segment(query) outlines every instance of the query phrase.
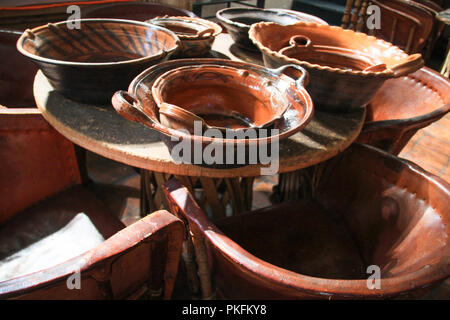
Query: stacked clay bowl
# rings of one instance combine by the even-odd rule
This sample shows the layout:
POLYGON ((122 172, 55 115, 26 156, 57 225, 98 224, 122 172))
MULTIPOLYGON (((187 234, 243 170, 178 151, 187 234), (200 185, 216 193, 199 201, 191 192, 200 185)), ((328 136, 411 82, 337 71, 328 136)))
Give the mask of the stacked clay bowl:
POLYGON ((204 19, 188 17, 159 17, 146 21, 148 22, 168 29, 172 31, 177 35, 181 42, 180 47, 175 56, 179 58, 186 57, 197 57, 207 55, 210 51, 216 36, 222 32, 222 28, 217 24, 204 19))
POLYGON ((292 63, 302 66, 310 73, 310 82, 307 88, 317 108, 330 111, 345 111, 366 106, 371 100, 386 80, 407 75, 421 68, 424 63, 420 54, 409 55, 397 47, 387 42, 365 34, 343 29, 339 27, 300 22, 289 26, 283 26, 273 23, 260 23, 252 25, 249 34, 252 41, 262 51, 265 66, 273 68, 292 63))
POLYGON ((260 22, 273 22, 282 25, 287 25, 294 24, 300 21, 313 22, 327 25, 327 23, 321 19, 317 17, 303 13, 291 10, 276 9, 242 8, 235 7, 231 8, 226 8, 218 11, 216 16, 220 22, 227 30, 236 44, 243 49, 254 51, 258 51, 258 49, 249 38, 249 34, 248 33, 251 25, 260 22))
MULTIPOLYGON (((263 144, 269 145, 273 139, 282 140, 301 130, 311 120, 313 113, 312 99, 302 85, 305 74, 296 81, 283 74, 284 69, 292 67, 288 66, 275 70, 235 61, 216 59, 182 59, 165 62, 146 70, 134 79, 127 92, 119 91, 113 96, 112 103, 117 112, 129 120, 141 123, 156 130, 162 135, 162 139, 171 150, 181 140, 186 141, 194 147, 195 143, 200 144, 203 149, 212 143, 233 148, 234 157, 237 157, 236 148, 241 147, 247 151, 250 146, 257 147, 263 144), (189 112, 199 116, 211 127, 228 129, 227 133, 237 133, 244 126, 235 126, 236 117, 225 117, 233 111, 245 116, 249 122, 257 122, 269 131, 260 136, 261 131, 255 130, 256 136, 229 138, 220 131, 221 137, 198 134, 192 130, 192 122, 182 121, 184 114, 172 116, 167 108, 164 112, 157 107, 164 103, 168 103, 189 112), (170 93, 170 99, 166 100, 166 93, 170 93), (258 88, 250 88, 254 83, 258 88), (152 92, 156 93, 156 102, 152 92), (214 95, 216 99, 207 99, 214 95)), ((225 159, 228 149, 225 148, 223 165, 213 165, 218 168, 232 167, 226 165, 225 159)), ((240 165, 248 164, 247 158, 240 165)), ((235 158, 233 164, 239 163, 235 158)), ((201 165, 211 165, 206 162, 201 165)), ((181 112, 178 108, 174 112, 181 112)), ((248 125, 244 129, 253 127, 248 125)))
POLYGON ((17 47, 20 52, 37 63, 56 91, 71 99, 88 103, 107 103, 115 91, 126 87, 135 76, 150 66, 156 64, 169 58, 177 49, 179 45, 179 39, 173 32, 161 27, 137 21, 109 19, 81 19, 44 25, 24 32, 17 42, 17 47), (78 21, 80 28, 72 28, 78 21))

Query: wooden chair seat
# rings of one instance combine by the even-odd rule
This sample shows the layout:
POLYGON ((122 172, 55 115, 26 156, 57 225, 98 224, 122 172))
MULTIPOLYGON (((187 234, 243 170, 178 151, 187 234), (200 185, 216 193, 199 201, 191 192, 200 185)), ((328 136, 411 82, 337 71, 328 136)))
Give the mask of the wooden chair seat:
MULTIPOLYGON (((53 267, 58 264, 69 260, 94 248, 125 227, 117 218, 113 216, 95 196, 85 188, 78 186, 74 186, 40 202, 21 212, 15 214, 13 218, 0 225, 0 282, 16 277, 53 267)), ((60 276, 54 273, 55 277, 60 276)))
POLYGON ((450 111, 450 81, 434 71, 425 67, 410 75, 396 79, 388 80, 377 93, 375 97, 367 107, 367 113, 366 122, 358 139, 358 142, 369 144, 387 151, 394 154, 398 154, 418 130, 425 127, 438 120, 450 111))
POLYGON ((442 180, 427 173, 413 164, 369 146, 355 144, 340 155, 326 162, 316 176, 311 199, 287 203, 226 219, 214 226, 206 217, 187 190, 175 179, 164 185, 172 210, 185 220, 190 227, 203 290, 214 284, 220 297, 235 299, 293 299, 306 298, 329 299, 411 297, 421 296, 450 275, 450 214, 448 210, 450 203, 450 186, 442 180), (367 267, 372 265, 379 266, 381 273, 381 289, 372 290, 367 287, 367 267))

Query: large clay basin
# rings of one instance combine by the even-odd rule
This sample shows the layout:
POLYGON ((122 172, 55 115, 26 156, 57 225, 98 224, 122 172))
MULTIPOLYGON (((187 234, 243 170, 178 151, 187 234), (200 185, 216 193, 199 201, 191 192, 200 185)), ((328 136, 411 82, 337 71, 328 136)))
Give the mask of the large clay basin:
POLYGON ((215 225, 208 219, 185 187, 174 179, 165 184, 165 190, 173 212, 186 221, 197 244, 201 238, 205 240, 207 265, 201 265, 203 271, 209 269, 218 297, 230 299, 364 299, 407 298, 420 297, 450 276, 450 185, 413 164, 367 145, 355 144, 340 155, 324 164, 312 199, 289 202, 217 221, 215 225), (379 286, 370 279, 377 267, 381 273, 379 286))

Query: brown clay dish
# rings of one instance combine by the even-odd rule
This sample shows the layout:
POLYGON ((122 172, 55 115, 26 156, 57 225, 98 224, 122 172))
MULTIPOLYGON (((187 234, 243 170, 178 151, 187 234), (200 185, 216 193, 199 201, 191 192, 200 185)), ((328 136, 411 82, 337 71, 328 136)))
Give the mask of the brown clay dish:
MULTIPOLYGON (((180 140, 185 140, 192 144, 200 142, 203 149, 213 142, 217 144, 236 147, 241 146, 246 148, 263 144, 269 145, 273 139, 282 140, 301 130, 311 120, 313 113, 313 105, 308 93, 303 87, 298 87, 294 80, 282 74, 283 70, 271 70, 263 67, 242 62, 218 59, 181 59, 162 63, 148 69, 136 77, 129 86, 128 92, 120 91, 113 96, 112 103, 117 112, 129 120, 141 123, 161 133, 162 139, 170 149, 180 140), (269 132, 267 136, 261 136, 232 139, 203 136, 196 136, 189 133, 171 128, 161 123, 159 111, 151 93, 151 89, 156 79, 167 71, 186 66, 199 66, 208 65, 223 66, 247 70, 251 73, 260 74, 259 76, 279 82, 279 88, 284 88, 286 92, 286 97, 292 105, 279 121, 275 121, 273 128, 279 132, 269 132)), ((224 164, 213 164, 214 167, 231 167, 224 164)), ((247 159, 244 164, 248 164, 247 159)), ((211 165, 203 163, 201 165, 211 165)))
POLYGON ((320 178, 315 180, 313 196, 222 219, 213 223, 200 208, 189 191, 176 180, 169 181, 164 186, 172 213, 183 219, 195 239, 205 239, 205 260, 196 259, 200 270, 207 270, 200 277, 203 284, 211 283, 221 299, 382 299, 393 298, 408 299, 422 297, 450 276, 450 211, 450 185, 441 179, 428 173, 416 165, 370 146, 353 144, 349 149, 321 165, 320 178), (370 276, 376 269, 369 266, 378 266, 380 270, 380 286, 373 288, 370 276))
POLYGON ((310 75, 311 80, 307 88, 318 108, 333 111, 344 111, 366 106, 386 80, 406 75, 417 70, 422 67, 424 63, 420 54, 409 55, 400 49, 387 42, 365 34, 343 29, 339 27, 300 22, 289 26, 283 26, 272 23, 259 23, 251 26, 249 34, 250 38, 262 52, 265 65, 273 68, 289 63, 294 63, 304 67, 310 75))
POLYGON ((207 55, 210 51, 213 43, 216 36, 222 32, 222 28, 218 24, 201 18, 183 17, 170 17, 167 16, 163 17, 159 17, 146 21, 149 23, 155 24, 173 31, 179 38, 181 42, 180 47, 175 56, 179 58, 186 57, 197 57, 207 55))
POLYGON ((87 103, 107 103, 114 92, 127 86, 136 75, 150 66, 167 59, 177 50, 179 43, 178 37, 172 32, 164 28, 151 24, 135 21, 111 19, 80 19, 80 29, 70 29, 66 21, 62 22, 40 26, 24 32, 17 42, 17 48, 21 53, 37 63, 54 88, 68 98, 87 103))
MULTIPOLYGON (((261 74, 253 71, 225 66, 208 65, 182 67, 169 71, 157 78, 152 87, 153 98, 159 108, 160 118, 161 123, 175 129, 182 128, 194 134, 194 121, 200 121, 204 127, 223 131, 253 128, 256 129, 272 127, 275 122, 280 120, 293 103, 299 103, 299 101, 291 101, 286 97, 289 93, 283 90, 283 83, 273 78, 262 77, 261 74)), ((306 71, 303 71, 303 77, 296 82, 297 89, 303 87, 303 80, 306 76, 306 71)))

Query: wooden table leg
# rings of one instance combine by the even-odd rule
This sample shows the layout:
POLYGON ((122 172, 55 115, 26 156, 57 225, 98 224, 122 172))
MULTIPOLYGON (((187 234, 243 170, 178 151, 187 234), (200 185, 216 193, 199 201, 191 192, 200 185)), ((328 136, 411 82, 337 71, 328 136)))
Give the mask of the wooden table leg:
POLYGON ((254 178, 212 178, 180 176, 149 171, 147 170, 141 170, 141 217, 151 212, 162 209, 168 209, 168 204, 161 186, 173 177, 177 178, 182 184, 186 186, 196 199, 198 204, 207 214, 213 220, 221 219, 225 217, 242 213, 251 210, 253 197, 253 188, 254 178))

